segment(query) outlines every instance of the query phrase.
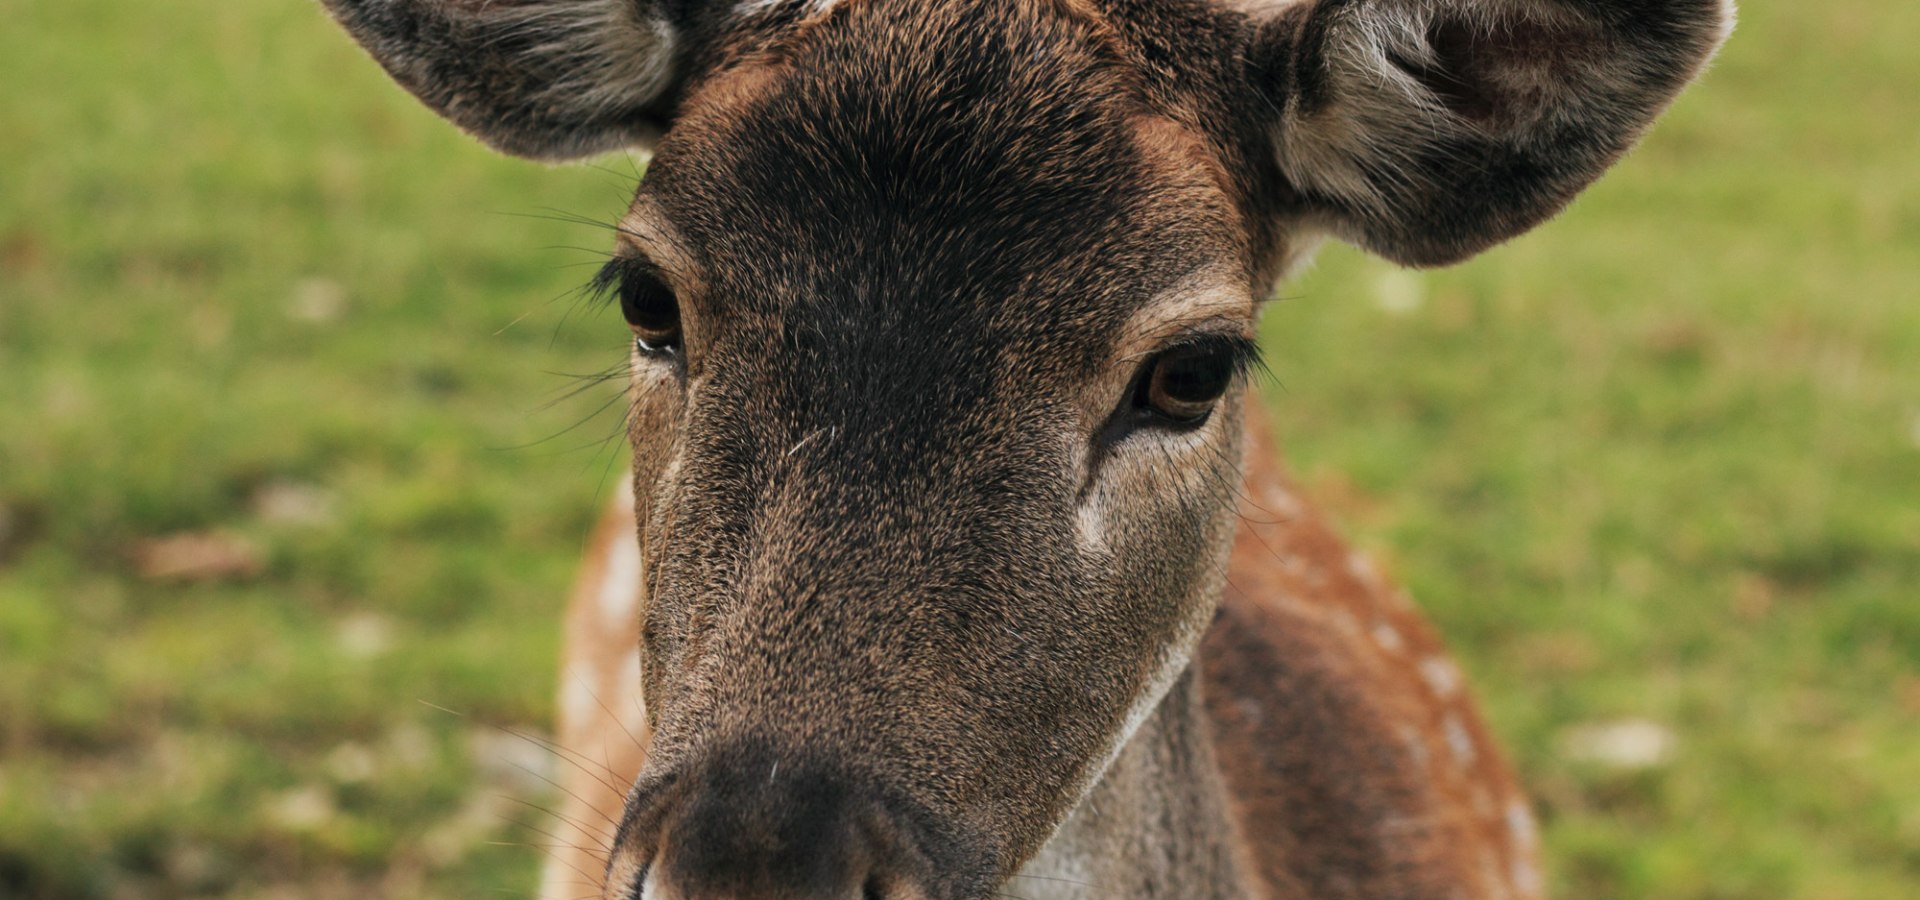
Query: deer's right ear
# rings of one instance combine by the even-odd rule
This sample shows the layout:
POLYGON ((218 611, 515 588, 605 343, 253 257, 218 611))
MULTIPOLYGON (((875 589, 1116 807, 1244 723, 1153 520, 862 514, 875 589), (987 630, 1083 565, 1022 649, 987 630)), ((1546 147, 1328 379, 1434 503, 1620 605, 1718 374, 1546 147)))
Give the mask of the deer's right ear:
POLYGON ((1304 226, 1323 230, 1401 263, 1427 265, 1454 262, 1530 228, 1555 213, 1623 153, 1702 67, 1732 27, 1733 0, 1306 0, 1282 7, 1255 26, 1245 56, 1257 102, 1250 104, 1270 137, 1273 155, 1293 195, 1285 205, 1304 226))
POLYGON ((648 139, 661 128, 659 103, 673 84, 685 41, 656 0, 321 0, 331 13, 396 81, 450 121, 502 152, 543 160, 567 160, 632 145, 648 139))

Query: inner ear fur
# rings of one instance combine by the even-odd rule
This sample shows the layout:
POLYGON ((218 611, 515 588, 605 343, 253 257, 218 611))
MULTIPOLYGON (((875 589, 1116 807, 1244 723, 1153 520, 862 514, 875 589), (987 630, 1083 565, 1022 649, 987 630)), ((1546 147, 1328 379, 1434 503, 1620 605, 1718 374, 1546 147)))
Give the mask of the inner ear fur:
POLYGON ((659 128, 658 105, 674 79, 680 36, 655 0, 322 0, 327 9, 397 82, 450 121, 502 152, 537 159, 564 161, 648 141, 659 128))
POLYGON ((1254 28, 1246 62, 1271 134, 1275 161, 1295 195, 1287 204, 1301 221, 1405 265, 1439 265, 1458 261, 1529 229, 1557 212, 1632 145, 1717 49, 1732 27, 1732 0, 1311 0, 1280 11, 1254 28))

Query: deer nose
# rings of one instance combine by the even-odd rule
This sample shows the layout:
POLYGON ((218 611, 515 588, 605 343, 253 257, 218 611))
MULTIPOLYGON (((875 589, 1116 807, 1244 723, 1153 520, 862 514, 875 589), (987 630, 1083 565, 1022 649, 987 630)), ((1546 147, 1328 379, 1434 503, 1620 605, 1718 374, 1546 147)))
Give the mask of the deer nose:
POLYGON ((653 835, 636 835, 640 845, 652 847, 651 859, 638 888, 624 895, 645 900, 902 900, 927 896, 909 877, 914 843, 876 791, 863 788, 857 781, 826 768, 735 757, 701 766, 694 777, 684 780, 653 835))

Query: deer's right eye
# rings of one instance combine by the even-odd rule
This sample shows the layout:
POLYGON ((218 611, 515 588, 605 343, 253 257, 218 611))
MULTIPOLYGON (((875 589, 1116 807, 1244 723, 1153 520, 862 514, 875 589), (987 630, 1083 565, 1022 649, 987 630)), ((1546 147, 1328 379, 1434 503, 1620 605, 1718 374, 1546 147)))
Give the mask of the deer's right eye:
POLYGON ((619 275, 618 294, 623 315, 633 331, 637 346, 642 352, 659 355, 670 355, 679 351, 682 341, 679 304, 672 290, 651 266, 627 266, 619 275))
POLYGON ((1237 377, 1258 364, 1258 350, 1250 338, 1234 335, 1205 335, 1180 341, 1150 359, 1136 377, 1132 400, 1136 421, 1178 428, 1193 428, 1203 424, 1237 377))
POLYGON ((617 300, 634 336, 636 348, 642 353, 655 356, 673 356, 681 350, 683 339, 679 304, 676 295, 657 268, 642 257, 615 257, 598 272, 587 289, 589 295, 608 301, 617 300))

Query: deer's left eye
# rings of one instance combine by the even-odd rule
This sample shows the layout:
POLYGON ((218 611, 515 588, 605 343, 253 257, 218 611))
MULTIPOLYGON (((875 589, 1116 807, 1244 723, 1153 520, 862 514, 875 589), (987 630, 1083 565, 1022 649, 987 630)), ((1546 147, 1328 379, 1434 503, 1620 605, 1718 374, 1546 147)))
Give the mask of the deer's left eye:
POLYGON ((618 294, 622 313, 634 333, 637 345, 642 352, 667 356, 678 351, 682 341, 679 303, 673 291, 651 267, 631 266, 619 275, 618 294))
POLYGON ((1149 418, 1174 427, 1193 427, 1203 423, 1240 373, 1256 358, 1252 342, 1236 337, 1210 337, 1176 345, 1150 359, 1138 377, 1132 398, 1135 409, 1149 418))

